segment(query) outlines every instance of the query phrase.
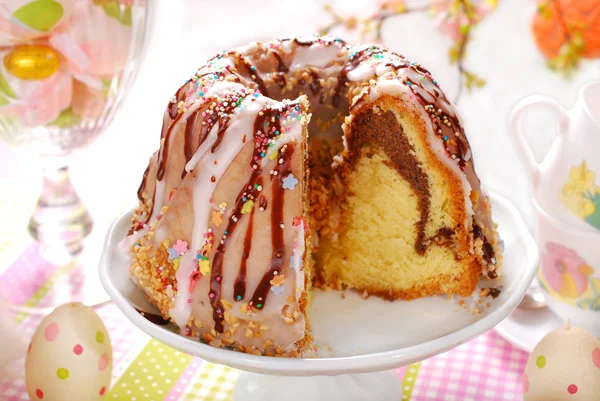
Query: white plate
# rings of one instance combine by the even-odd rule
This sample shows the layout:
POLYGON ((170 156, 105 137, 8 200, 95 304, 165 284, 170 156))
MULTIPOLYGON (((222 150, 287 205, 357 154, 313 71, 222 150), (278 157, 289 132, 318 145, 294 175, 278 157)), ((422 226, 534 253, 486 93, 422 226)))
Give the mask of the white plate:
POLYGON ((563 325, 564 321, 547 308, 541 309, 517 309, 507 318, 495 327, 495 331, 501 336, 513 345, 529 353, 533 351, 534 348, 545 335, 563 325))
POLYGON ((505 244, 503 275, 498 285, 503 286, 502 294, 481 314, 475 315, 443 296, 424 298, 408 302, 404 301, 387 302, 375 297, 366 300, 349 291, 343 299, 338 292, 316 292, 311 313, 311 322, 315 341, 323 350, 331 348, 333 356, 305 359, 262 357, 213 347, 177 334, 175 327, 154 325, 135 310, 134 305, 143 310, 156 310, 145 301, 143 292, 128 278, 128 259, 117 246, 129 228, 131 212, 116 220, 107 235, 104 251, 100 263, 100 278, 110 297, 129 320, 149 335, 181 351, 214 362, 257 373, 294 376, 331 375, 379 371, 407 365, 449 350, 491 329, 508 316, 519 304, 535 274, 538 261, 537 248, 516 208, 505 198, 492 194, 491 198, 494 216, 505 244))

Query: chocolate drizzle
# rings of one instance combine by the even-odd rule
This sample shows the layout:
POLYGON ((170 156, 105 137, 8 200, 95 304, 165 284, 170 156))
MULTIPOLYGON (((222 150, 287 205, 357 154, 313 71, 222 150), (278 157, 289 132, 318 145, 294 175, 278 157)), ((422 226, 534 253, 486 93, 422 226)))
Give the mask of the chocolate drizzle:
POLYGON ((313 95, 317 96, 318 95, 321 88, 319 75, 312 69, 308 71, 311 78, 311 82, 309 86, 313 95))
POLYGON ((250 178, 238 195, 233 209, 230 216, 223 236, 214 254, 212 264, 210 288, 209 297, 211 305, 213 308, 213 319, 215 322, 215 330, 221 334, 223 331, 223 323, 224 313, 221 301, 222 278, 224 257, 229 240, 238 226, 239 221, 243 215, 241 212, 245 202, 243 199, 253 197, 255 192, 257 192, 257 188, 261 170, 257 169, 253 169, 250 178))
MULTIPOLYGON (((168 106, 168 114, 171 119, 169 126, 165 133, 164 126, 160 136, 164 141, 159 151, 157 175, 157 180, 161 181, 164 176, 169 153, 170 143, 170 137, 175 126, 183 114, 179 112, 179 102, 183 101, 186 94, 186 90, 190 81, 188 81, 178 89, 175 95, 175 101, 168 106)), ((167 124, 166 120, 163 124, 167 124)))
MULTIPOLYGON (((252 245, 253 227, 253 223, 256 207, 254 207, 250 213, 247 229, 244 239, 242 258, 241 260, 240 269, 236 278, 234 286, 234 301, 241 301, 245 297, 246 289, 246 283, 247 261, 250 254, 251 249, 252 245)), ((258 180, 258 185, 262 185, 262 180, 258 180)))
POLYGON ((259 283, 249 304, 255 308, 260 310, 264 307, 271 285, 270 281, 281 272, 285 258, 284 229, 283 224, 284 189, 282 186, 282 179, 290 173, 291 159, 294 149, 294 145, 288 143, 283 164, 278 164, 275 170, 278 174, 271 177, 272 189, 271 226, 271 236, 273 252, 269 268, 259 283))
POLYGON ((262 79, 259 74, 259 72, 256 67, 251 64, 247 59, 247 58, 237 52, 235 55, 236 64, 236 68, 239 65, 238 62, 239 61, 246 71, 246 72, 253 81, 255 83, 256 83, 261 94, 268 97, 268 92, 263 80, 262 79))
POLYGON ((275 58, 277 62, 277 71, 278 73, 282 73, 284 74, 289 72, 289 68, 285 65, 281 57, 278 52, 274 51, 271 51, 271 53, 275 58))
POLYGON ((306 47, 310 47, 311 46, 319 40, 312 37, 308 37, 304 38, 300 37, 297 37, 293 39, 296 44, 300 46, 306 47))
POLYGON ((340 106, 343 89, 349 81, 348 77, 348 73, 357 68, 364 59, 383 52, 382 48, 371 46, 371 47, 363 49, 351 55, 349 59, 346 61, 339 74, 337 80, 337 84, 332 97, 332 105, 337 108, 340 106))
MULTIPOLYGON (((250 178, 239 193, 220 242, 215 251, 212 263, 209 297, 213 311, 213 318, 215 322, 215 330, 221 334, 224 329, 223 324, 224 314, 221 297, 223 266, 224 256, 227 248, 228 242, 243 216, 242 209, 246 202, 256 200, 262 188, 261 173, 262 175, 261 163, 256 161, 266 156, 265 147, 255 146, 250 162, 251 172, 250 178)), ((283 189, 281 185, 281 173, 272 178, 273 196, 272 219, 278 219, 276 224, 277 230, 273 229, 273 243, 277 245, 274 255, 279 255, 280 261, 271 260, 271 267, 265 276, 266 277, 283 262, 283 230, 280 226, 283 214, 283 189)), ((281 124, 278 116, 282 113, 282 109, 272 109, 266 106, 259 113, 254 122, 254 133, 255 143, 263 143, 274 136, 278 135, 281 130, 281 124)), ((289 170, 290 162, 293 146, 288 143, 286 157, 280 156, 285 161, 277 166, 277 171, 283 173, 289 170)), ((261 295, 263 290, 260 284, 252 298, 266 299, 266 295, 261 295)), ((247 233, 244 245, 245 250, 248 241, 248 253, 251 246, 252 233, 249 238, 247 233)), ((240 295, 245 296, 245 287, 242 295, 242 289, 241 284, 237 289, 236 298, 240 295)), ((264 300, 259 308, 251 300, 250 304, 260 310, 264 304, 264 300)), ((239 278, 245 261, 242 257, 239 278)), ((289 107, 295 107, 297 103, 291 102, 289 107)), ((252 207, 250 220, 253 215, 255 206, 252 207)), ((252 231, 252 226, 250 222, 248 230, 252 231)), ((258 204, 263 204, 261 199, 258 204)))
POLYGON ((147 180, 151 165, 150 163, 145 170, 144 172, 142 181, 137 191, 137 195, 138 199, 142 202, 144 202, 143 194, 146 187, 147 180))
POLYGON ((180 101, 183 101, 183 98, 186 93, 187 81, 186 84, 182 85, 178 90, 175 95, 175 102, 171 103, 169 107, 168 108, 168 113, 171 119, 175 119, 179 112, 179 107, 178 105, 180 101))
POLYGON ((229 124, 230 118, 226 116, 225 117, 221 116, 220 118, 219 116, 219 128, 217 134, 217 138, 211 148, 211 152, 214 153, 218 148, 222 142, 224 136, 229 124))
POLYGON ((206 136, 196 135, 197 128, 197 124, 200 116, 199 110, 196 110, 187 118, 186 123, 184 139, 184 152, 185 162, 181 177, 183 179, 187 173, 185 167, 190 160, 193 156, 199 145, 195 145, 195 141, 197 137, 201 144, 204 140, 206 136))
POLYGON ((166 166, 168 159, 169 152, 170 146, 170 139, 173 130, 183 115, 183 113, 179 113, 176 117, 170 124, 165 136, 164 141, 160 149, 158 159, 157 180, 160 181, 164 178, 164 175, 166 171, 166 166))

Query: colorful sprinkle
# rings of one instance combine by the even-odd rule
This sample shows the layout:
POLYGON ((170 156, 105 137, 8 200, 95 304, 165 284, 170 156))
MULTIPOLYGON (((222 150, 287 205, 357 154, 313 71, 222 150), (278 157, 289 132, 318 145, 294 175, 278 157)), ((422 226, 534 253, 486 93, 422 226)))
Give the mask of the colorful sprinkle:
POLYGON ((172 247, 171 247, 167 249, 168 253, 168 260, 171 261, 175 260, 176 259, 180 256, 178 252, 172 247))
POLYGON ((181 263, 181 259, 179 258, 178 258, 173 261, 173 268, 176 272, 179 268, 181 263))
POLYGON ((243 214, 246 214, 251 212, 254 205, 254 203, 252 200, 248 200, 250 201, 245 202, 241 210, 242 215, 243 214))
POLYGON ((185 253, 189 250, 187 241, 177 240, 175 246, 174 244, 173 249, 180 255, 186 254, 185 253))
POLYGON ((211 269, 211 265, 210 261, 206 260, 201 260, 199 264, 199 269, 201 274, 203 275, 207 275, 210 273, 211 269))
POLYGON ((293 190, 298 183, 298 180, 290 173, 289 175, 283 178, 283 182, 282 187, 285 189, 293 190))
POLYGON ((57 337, 59 333, 59 328, 57 323, 50 323, 52 324, 48 325, 44 331, 44 333, 46 340, 51 342, 55 340, 57 337))
MULTIPOLYGON (((276 295, 277 295, 281 294, 284 290, 284 286, 282 285, 278 286, 273 286, 270 288, 272 292, 276 295)), ((260 304, 258 304, 257 307, 259 307, 260 304)))

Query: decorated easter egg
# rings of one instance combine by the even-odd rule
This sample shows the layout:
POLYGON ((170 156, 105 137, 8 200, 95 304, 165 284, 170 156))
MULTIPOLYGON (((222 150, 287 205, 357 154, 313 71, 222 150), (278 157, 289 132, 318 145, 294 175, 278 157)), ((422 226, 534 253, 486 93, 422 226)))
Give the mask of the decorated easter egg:
POLYGON ((560 401, 600 401, 600 341, 591 334, 583 329, 567 324, 544 337, 535 348, 529 357, 523 378, 523 385, 524 401, 545 401, 549 400, 560 401))
POLYGON ((25 367, 27 391, 31 400, 57 401, 76 400, 96 401, 101 399, 109 389, 112 365, 112 353, 111 342, 105 326, 99 316, 90 308, 80 303, 70 303, 57 308, 41 322, 34 334, 29 347, 25 367))
POLYGON ((0 46, 6 46, 14 44, 23 43, 29 40, 45 36, 57 31, 65 28, 69 23, 74 8, 75 0, 12 0, 7 2, 2 2, 2 7, 0 7, 0 46))
POLYGON ((10 120, 19 128, 29 128, 52 123, 58 119, 62 112, 69 108, 71 104, 73 79, 69 73, 62 68, 56 69, 55 53, 48 47, 40 46, 31 52, 31 46, 25 46, 23 51, 22 47, 10 48, 0 52, 0 57, 3 61, 0 65, 0 112, 3 118, 10 120), (43 68, 39 70, 29 64, 43 63, 43 68), (48 57, 45 61, 37 59, 48 57))

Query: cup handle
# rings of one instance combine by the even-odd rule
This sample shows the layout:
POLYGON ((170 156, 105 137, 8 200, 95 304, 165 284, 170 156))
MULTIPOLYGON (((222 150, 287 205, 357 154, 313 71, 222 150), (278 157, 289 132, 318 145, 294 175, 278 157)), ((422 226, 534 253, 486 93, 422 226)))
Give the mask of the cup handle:
POLYGON ((549 97, 536 95, 528 97, 520 101, 514 108, 510 117, 510 132, 520 157, 532 181, 535 183, 538 179, 540 175, 544 161, 538 162, 535 157, 522 131, 520 122, 524 114, 535 108, 545 107, 551 110, 558 118, 559 127, 558 128, 558 135, 564 135, 567 131, 569 119, 567 111, 559 102, 549 97))

